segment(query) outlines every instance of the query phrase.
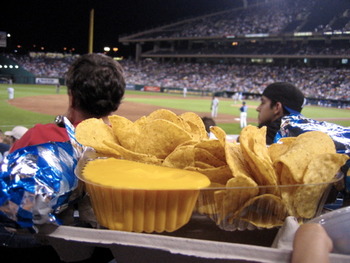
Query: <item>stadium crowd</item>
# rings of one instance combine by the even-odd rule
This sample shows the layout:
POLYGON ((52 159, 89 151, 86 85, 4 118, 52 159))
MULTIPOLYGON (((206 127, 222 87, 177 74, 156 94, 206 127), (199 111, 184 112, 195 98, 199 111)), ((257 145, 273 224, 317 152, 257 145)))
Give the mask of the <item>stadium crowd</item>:
POLYGON ((147 59, 138 64, 131 60, 125 60, 121 62, 125 70, 126 78, 131 84, 150 85, 164 87, 174 87, 200 90, 201 89, 216 91, 230 90, 238 92, 243 92, 261 94, 265 87, 269 84, 276 81, 284 81, 293 83, 303 91, 306 97, 322 99, 350 100, 350 68, 316 67, 297 67, 258 65, 236 64, 232 65, 224 64, 192 63, 176 63, 166 62, 162 63, 147 59))
POLYGON ((233 36, 251 34, 277 34, 291 32, 318 32, 341 31, 346 31, 350 29, 349 13, 350 3, 340 0, 326 0, 321 2, 314 0, 310 1, 296 0, 289 0, 285 1, 268 1, 259 5, 252 5, 247 8, 237 8, 206 15, 195 19, 191 19, 183 23, 177 23, 173 25, 161 27, 153 31, 146 34, 141 34, 136 38, 145 38, 149 37, 160 38, 199 37, 222 36, 233 36))
POLYGON ((38 53, 27 55, 18 55, 7 53, 6 57, 18 63, 22 67, 26 70, 32 73, 37 77, 56 77, 62 78, 66 72, 69 66, 77 56, 62 56, 58 57, 43 53, 41 55, 38 53))
POLYGON ((222 55, 225 54, 229 55, 233 54, 248 55, 292 55, 299 56, 297 55, 316 56, 342 56, 346 57, 350 55, 350 48, 347 41, 334 41, 330 44, 321 43, 316 41, 311 41, 306 44, 304 43, 290 42, 282 43, 277 41, 270 43, 248 42, 238 43, 237 41, 235 46, 230 42, 214 42, 199 46, 192 46, 189 50, 188 46, 179 46, 174 50, 164 50, 160 49, 151 51, 148 51, 148 54, 205 54, 218 54, 222 55))
MULTIPOLYGON (((120 62, 124 67, 126 79, 129 84, 157 86, 161 87, 182 88, 186 87, 189 90, 199 90, 220 91, 229 90, 237 92, 243 92, 261 94, 265 87, 269 84, 276 81, 284 81, 293 83, 301 89, 308 98, 329 99, 350 101, 350 69, 347 67, 319 67, 297 66, 280 66, 252 64, 222 64, 200 63, 172 62, 160 62, 150 59, 145 59, 138 63, 131 59, 127 59, 120 62)), ((9 57, 16 60, 23 67, 38 77, 52 77, 63 78, 68 66, 73 58, 69 57, 56 59, 39 57, 35 58, 27 56, 16 56, 10 55, 9 57)))
MULTIPOLYGON (((289 63, 283 66, 274 64, 256 64, 242 63, 230 64, 218 63, 161 62, 150 59, 144 59, 137 63, 131 59, 127 59, 120 62, 124 67, 127 80, 129 84, 145 85, 193 90, 223 91, 228 90, 237 92, 261 94, 265 87, 269 84, 276 81, 284 81, 293 83, 301 89, 308 98, 350 101, 350 68, 342 65, 335 66, 313 65, 289 63)), ((255 33, 280 33, 310 30, 316 32, 322 32, 330 30, 350 30, 350 2, 339 0, 310 1, 296 0, 287 0, 285 1, 265 1, 264 5, 252 6, 246 9, 232 9, 184 22, 166 26, 154 31, 155 37, 182 37, 247 34, 255 33), (318 23, 314 22, 316 13, 318 23)), ((348 41, 334 41, 328 44, 315 41, 308 43, 293 41, 282 44, 277 42, 255 43, 247 43, 228 48, 222 47, 215 47, 216 43, 212 44, 208 43, 207 49, 201 47, 189 49, 174 48, 174 53, 189 52, 195 53, 252 54, 325 55, 350 55, 348 41)), ((38 54, 20 55, 6 54, 7 57, 15 61, 21 66, 38 77, 49 77, 63 79, 68 67, 75 58, 73 55, 53 56, 38 54)))

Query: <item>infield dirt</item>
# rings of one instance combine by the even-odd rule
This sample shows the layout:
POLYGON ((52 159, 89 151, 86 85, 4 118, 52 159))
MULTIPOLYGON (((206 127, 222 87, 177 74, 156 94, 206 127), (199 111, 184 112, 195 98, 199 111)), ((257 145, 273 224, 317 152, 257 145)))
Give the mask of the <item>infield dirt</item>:
MULTIPOLYGON (((56 95, 50 95, 16 98, 8 102, 12 105, 29 111, 52 115, 54 116, 66 113, 68 102, 68 96, 64 94, 60 95, 54 94, 56 95)), ((160 108, 166 108, 152 105, 132 102, 124 100, 116 113, 116 114, 123 116, 133 121, 160 108)), ((218 123, 239 123, 239 118, 238 113, 236 116, 228 114, 223 114, 219 112, 218 117, 214 119, 218 123)), ((349 120, 350 118, 321 118, 316 120, 322 121, 343 120, 349 120)), ((167 108, 177 114, 185 113, 185 110, 171 108, 167 108)), ((206 112, 195 112, 201 117, 206 116, 210 116, 210 111, 206 112)), ((140 95, 128 94, 128 98, 139 98, 144 96, 140 95)), ((248 118, 248 123, 255 123, 258 121, 254 118, 248 118)), ((185 100, 186 98, 179 96, 173 98, 179 100, 185 100)), ((159 96, 147 95, 147 98, 159 98, 159 96)), ((211 100, 207 97, 204 98, 198 97, 199 100, 211 100)), ((239 103, 236 105, 232 105, 232 107, 240 107, 239 103)), ((255 106, 248 106, 254 110, 255 110, 255 106)), ((192 96, 191 99, 195 99, 192 96)))
MULTIPOLYGON (((9 101, 11 105, 30 111, 40 113, 52 115, 54 116, 66 113, 68 102, 68 96, 64 94, 60 95, 54 95, 36 96, 19 98, 9 101)), ((124 100, 116 113, 117 115, 123 116, 133 121, 156 110, 160 108, 159 106, 137 103, 124 100)), ((236 117, 232 115, 219 113, 217 118, 214 120, 218 123, 238 123, 238 114, 236 117)), ((172 108, 166 108, 177 114, 185 113, 185 110, 181 110, 172 108)), ((204 113, 202 112, 196 112, 200 117, 206 116, 210 116, 210 111, 204 113)), ((128 98, 143 97, 140 95, 128 95, 128 98)), ((247 120, 250 122, 256 122, 256 119, 247 120)), ((179 96, 175 99, 187 99, 179 96)), ((208 98, 197 98, 200 99, 204 99, 208 100, 208 98)), ((151 96, 147 96, 147 98, 151 98, 151 96)), ((159 98, 159 96, 155 96, 153 97, 159 98)))

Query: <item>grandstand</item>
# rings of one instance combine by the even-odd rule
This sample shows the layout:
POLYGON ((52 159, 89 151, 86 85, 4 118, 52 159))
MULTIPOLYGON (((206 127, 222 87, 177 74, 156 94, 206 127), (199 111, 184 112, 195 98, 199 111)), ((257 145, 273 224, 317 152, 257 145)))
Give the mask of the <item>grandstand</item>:
POLYGON ((348 59, 350 55, 349 43, 350 39, 350 2, 341 0, 314 0, 310 1, 290 0, 249 1, 241 1, 244 6, 178 22, 120 38, 120 42, 126 44, 134 44, 136 48, 135 58, 137 62, 143 58, 170 58, 185 59, 189 61, 201 61, 205 59, 218 59, 233 62, 241 61, 250 62, 254 59, 264 62, 272 60, 286 64, 293 63, 306 59, 308 63, 338 64, 343 63, 342 59, 348 59))
POLYGON ((76 57, 76 55, 68 54, 35 52, 31 52, 27 55, 11 54, 6 54, 0 55, 0 78, 4 80, 12 79, 16 83, 21 83, 32 84, 36 83, 47 84, 58 84, 56 83, 64 84, 64 75, 69 66, 76 57))
MULTIPOLYGON (((350 107, 350 1, 338 0, 241 0, 241 6, 180 21, 119 38, 120 43, 135 47, 135 57, 120 61, 124 67, 129 88, 141 89, 146 86, 157 87, 159 91, 180 92, 185 86, 190 94, 210 95, 214 93, 229 97, 235 93, 240 92, 247 97, 256 98, 269 83, 276 81, 290 81, 303 90, 310 103, 340 107, 350 107)), ((12 54, 6 54, 7 58, 33 74, 38 78, 57 78, 63 84, 65 71, 75 57, 71 55, 31 53, 27 55, 16 56, 12 54)))
POLYGON ((341 0, 314 0, 310 1, 294 0, 278 0, 250 1, 241 1, 243 6, 188 19, 119 38, 121 43, 135 46, 135 60, 127 63, 127 75, 136 85, 149 80, 152 86, 186 88, 197 90, 224 91, 223 95, 229 96, 240 91, 247 95, 256 95, 261 93, 265 86, 274 81, 289 81, 299 86, 304 92, 311 102, 322 104, 331 104, 335 106, 349 106, 350 96, 349 62, 350 56, 350 2, 341 0))

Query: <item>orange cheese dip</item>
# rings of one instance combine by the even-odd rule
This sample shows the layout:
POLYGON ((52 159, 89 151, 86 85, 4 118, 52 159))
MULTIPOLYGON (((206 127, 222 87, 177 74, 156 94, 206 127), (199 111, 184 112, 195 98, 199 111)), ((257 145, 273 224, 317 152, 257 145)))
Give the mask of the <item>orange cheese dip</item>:
POLYGON ((91 183, 115 188, 134 189, 159 190, 198 189, 206 187, 210 185, 210 180, 204 175, 198 172, 190 171, 179 169, 159 166, 125 160, 112 158, 107 158, 105 159, 98 159, 91 161, 89 161, 83 170, 83 180, 91 183))

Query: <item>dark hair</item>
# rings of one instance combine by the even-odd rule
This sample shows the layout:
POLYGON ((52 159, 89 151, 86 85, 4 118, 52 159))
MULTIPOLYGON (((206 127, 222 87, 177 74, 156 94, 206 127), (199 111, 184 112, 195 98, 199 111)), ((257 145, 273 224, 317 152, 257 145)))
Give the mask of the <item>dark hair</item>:
MULTIPOLYGON (((277 101, 273 99, 270 99, 270 108, 272 109, 277 103, 277 101)), ((289 115, 290 113, 282 106, 283 113, 284 117, 285 115, 289 115)))
POLYGON ((68 89, 68 93, 73 96, 73 108, 81 110, 84 113, 89 117, 94 117, 98 118, 106 116, 112 112, 117 110, 124 95, 125 89, 125 80, 123 74, 123 70, 121 65, 110 57, 102 54, 91 53, 83 55, 73 62, 66 75, 66 84, 68 89))
POLYGON ((207 116, 201 118, 204 124, 205 128, 208 134, 210 131, 210 127, 212 126, 216 126, 216 124, 213 118, 209 117, 205 117, 207 116))
POLYGON ((296 87, 290 83, 284 82, 277 82, 271 84, 266 87, 262 95, 265 96, 271 100, 272 102, 271 104, 272 106, 276 104, 276 102, 280 102, 283 106, 283 107, 287 112, 291 112, 288 109, 299 112, 301 112, 304 102, 304 98, 305 98, 302 92, 296 87))

